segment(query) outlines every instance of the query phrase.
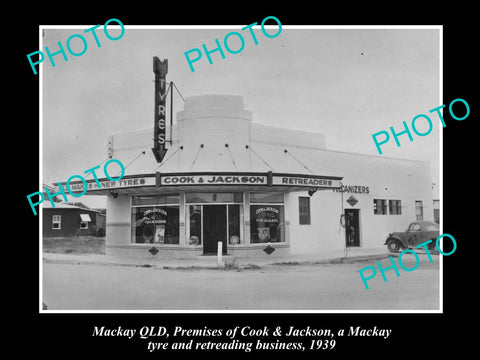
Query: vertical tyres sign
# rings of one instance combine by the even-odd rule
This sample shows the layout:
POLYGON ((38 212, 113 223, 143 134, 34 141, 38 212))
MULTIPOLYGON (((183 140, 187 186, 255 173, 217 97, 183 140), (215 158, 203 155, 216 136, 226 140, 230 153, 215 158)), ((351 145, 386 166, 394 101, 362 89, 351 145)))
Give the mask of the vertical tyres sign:
POLYGON ((153 57, 153 71, 155 75, 155 101, 154 124, 154 146, 152 151, 158 163, 162 162, 167 150, 165 147, 166 141, 166 122, 165 115, 166 109, 165 102, 167 93, 166 90, 166 75, 168 71, 168 60, 166 59, 162 61, 157 57, 153 57))

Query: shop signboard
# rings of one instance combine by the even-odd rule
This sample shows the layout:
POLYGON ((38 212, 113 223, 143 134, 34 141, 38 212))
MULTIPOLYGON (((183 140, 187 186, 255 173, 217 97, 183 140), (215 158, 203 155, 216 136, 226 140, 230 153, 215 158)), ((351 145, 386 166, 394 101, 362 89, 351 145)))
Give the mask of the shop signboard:
MULTIPOLYGON (((96 179, 86 180, 87 188, 88 192, 98 191, 113 190, 129 188, 135 187, 152 186, 156 186, 156 180, 154 176, 147 177, 149 176, 140 177, 135 177, 123 178, 116 181, 111 181, 107 179, 96 179), (96 181, 98 181, 102 187, 98 188, 96 181)), ((69 186, 72 192, 76 193, 80 193, 84 191, 84 186, 83 182, 79 181, 80 182, 71 182, 69 186)), ((55 188, 55 192, 59 192, 59 188, 57 185, 55 188)))
POLYGON ((370 190, 368 185, 345 185, 343 184, 338 188, 333 189, 334 192, 348 193, 363 194, 369 194, 370 190))
POLYGON ((296 186, 314 188, 336 188, 340 187, 340 177, 319 176, 311 175, 293 175, 273 174, 272 185, 279 185, 296 186))
POLYGON ((197 185, 268 185, 267 174, 253 174, 243 173, 227 174, 229 173, 222 174, 199 174, 191 175, 187 174, 183 175, 178 175, 158 174, 158 184, 162 186, 197 185))
POLYGON ((312 175, 284 174, 275 174, 270 172, 268 173, 196 173, 174 174, 167 174, 157 173, 157 186, 206 185, 248 185, 281 186, 289 186, 315 188, 336 188, 340 187, 340 183, 341 177, 318 176, 312 175))

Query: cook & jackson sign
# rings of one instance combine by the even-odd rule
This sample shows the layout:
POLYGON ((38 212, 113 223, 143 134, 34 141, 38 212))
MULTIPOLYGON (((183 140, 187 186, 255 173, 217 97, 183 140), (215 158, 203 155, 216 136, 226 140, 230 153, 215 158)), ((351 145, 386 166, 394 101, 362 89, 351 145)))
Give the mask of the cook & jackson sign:
POLYGON ((160 175, 160 185, 168 186, 169 185, 228 185, 232 184, 255 185, 267 185, 267 176, 263 175, 258 176, 252 175, 237 175, 220 174, 216 175, 181 175, 183 176, 174 175, 176 176, 160 175))

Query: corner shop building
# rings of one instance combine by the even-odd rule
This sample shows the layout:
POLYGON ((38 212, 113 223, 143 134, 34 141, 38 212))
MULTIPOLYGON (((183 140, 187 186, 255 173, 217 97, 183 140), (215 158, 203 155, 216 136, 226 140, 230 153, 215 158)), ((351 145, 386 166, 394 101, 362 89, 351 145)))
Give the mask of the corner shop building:
MULTIPOLYGON (((125 255, 143 258, 160 257, 186 258, 217 253, 217 242, 223 242, 223 252, 236 256, 271 256, 293 254, 313 254, 350 247, 381 248, 389 232, 405 229, 410 222, 417 219, 432 220, 433 216, 430 171, 428 162, 395 159, 326 150, 324 135, 255 124, 252 120, 252 113, 244 108, 242 96, 206 95, 186 98, 183 111, 177 113, 176 124, 166 130, 172 136, 164 161, 158 165, 151 150, 152 129, 110 136, 108 143, 109 155, 126 165, 125 177, 116 182, 101 179, 102 187, 97 190, 93 181, 88 181, 88 195, 107 195, 106 252, 110 255, 125 255)), ((84 185, 71 183, 81 191, 84 185)))

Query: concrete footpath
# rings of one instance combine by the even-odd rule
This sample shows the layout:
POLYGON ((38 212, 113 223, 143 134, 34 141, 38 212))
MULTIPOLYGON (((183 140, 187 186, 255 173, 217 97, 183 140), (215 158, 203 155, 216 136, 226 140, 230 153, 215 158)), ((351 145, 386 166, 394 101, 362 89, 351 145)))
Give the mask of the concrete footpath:
MULTIPOLYGON (((372 249, 352 248, 345 250, 329 251, 321 254, 309 255, 292 255, 284 256, 266 255, 263 257, 239 257, 228 255, 222 257, 222 266, 219 268, 246 269, 256 269, 270 266, 293 265, 303 265, 344 263, 349 263, 357 261, 376 261, 387 258, 390 256, 398 256, 398 254, 392 254, 385 247, 372 249)), ((174 259, 157 257, 153 256, 149 258, 138 259, 138 258, 121 257, 97 254, 75 254, 49 253, 43 252, 43 261, 47 263, 89 265, 126 266, 159 268, 168 269, 184 269, 205 268, 218 269, 219 267, 216 256, 199 256, 196 258, 180 258, 174 259)))

